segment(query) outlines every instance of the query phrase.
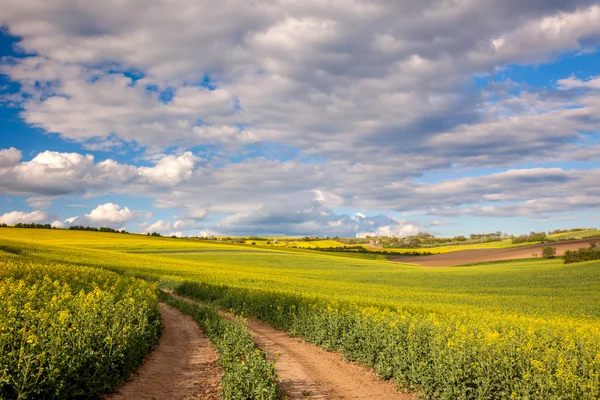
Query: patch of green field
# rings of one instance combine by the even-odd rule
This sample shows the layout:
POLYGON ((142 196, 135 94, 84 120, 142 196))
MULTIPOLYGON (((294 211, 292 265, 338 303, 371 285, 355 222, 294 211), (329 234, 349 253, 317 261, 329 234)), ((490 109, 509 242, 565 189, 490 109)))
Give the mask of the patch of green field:
POLYGON ((388 248, 395 252, 421 252, 419 253, 429 252, 437 254, 466 250, 489 249, 497 249, 519 247, 536 244, 538 242, 532 242, 513 244, 511 239, 502 239, 504 240, 490 242, 486 243, 470 244, 446 246, 424 247, 411 249, 403 248, 388 248))
POLYGON ((570 232, 562 233, 560 234, 548 235, 548 238, 552 240, 560 240, 577 239, 581 239, 592 238, 596 237, 600 238, 600 230, 584 230, 586 231, 570 232))

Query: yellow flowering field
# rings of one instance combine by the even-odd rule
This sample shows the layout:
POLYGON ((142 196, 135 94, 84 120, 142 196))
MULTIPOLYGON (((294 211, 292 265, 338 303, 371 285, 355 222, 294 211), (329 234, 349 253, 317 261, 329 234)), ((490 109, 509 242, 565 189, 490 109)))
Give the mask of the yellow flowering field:
POLYGON ((18 255, 14 248, 5 246, 0 253, 0 398, 37 399, 93 398, 109 391, 126 378, 158 341, 160 330, 156 286, 133 278, 125 278, 112 272, 78 266, 39 262, 18 255))
POLYGON ((427 398, 452 399, 600 399, 600 262, 592 262, 564 265, 561 260, 538 260, 495 263, 464 267, 428 268, 376 260, 344 258, 326 254, 289 251, 285 248, 266 251, 251 245, 220 245, 190 240, 155 238, 131 235, 127 243, 116 240, 124 235, 92 233, 90 238, 78 239, 79 232, 37 231, 35 237, 16 229, 0 229, 0 245, 21 253, 21 257, 43 261, 93 266, 143 278, 187 296, 258 318, 326 348, 340 351, 346 357, 373 368, 381 377, 394 380, 401 388, 418 390, 427 398), (155 254, 140 254, 135 248, 141 249, 162 251, 155 254))

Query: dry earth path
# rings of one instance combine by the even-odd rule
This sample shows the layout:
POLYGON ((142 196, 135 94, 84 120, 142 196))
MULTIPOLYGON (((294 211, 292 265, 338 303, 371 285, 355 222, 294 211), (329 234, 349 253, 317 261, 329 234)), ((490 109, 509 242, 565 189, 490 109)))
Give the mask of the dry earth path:
POLYGON ((389 256, 388 259, 392 261, 417 264, 423 266, 438 267, 455 266, 483 262, 520 259, 540 257, 542 252, 542 247, 548 246, 557 248, 557 256, 562 256, 568 250, 576 250, 583 247, 587 247, 591 242, 600 242, 600 238, 590 239, 576 240, 517 247, 500 249, 487 249, 465 250, 427 256, 389 256))
POLYGON ((160 309, 163 325, 163 332, 158 346, 147 358, 135 374, 133 379, 125 383, 115 394, 108 396, 105 400, 132 400, 167 399, 172 400, 195 399, 220 399, 219 387, 222 371, 217 362, 217 354, 209 341, 192 318, 165 304, 160 304, 160 309))
MULTIPOLYGON (((340 354, 326 351, 315 345, 290 336, 285 332, 277 330, 262 322, 255 319, 247 319, 247 325, 253 336, 258 347, 265 352, 274 365, 280 381, 279 386, 287 399, 309 399, 314 400, 333 399, 411 400, 417 398, 417 394, 407 394, 399 392, 393 382, 381 380, 370 370, 357 364, 343 360, 340 354)), ((194 300, 172 294, 177 298, 190 302, 194 300)), ((233 318, 232 314, 220 313, 229 318, 233 318)))
POLYGON ((314 345, 289 336, 286 332, 279 331, 262 322, 250 319, 247 324, 253 334, 258 347, 267 353, 268 357, 275 360, 275 368, 281 380, 280 387, 289 399, 368 399, 405 400, 417 398, 416 394, 406 394, 398 392, 394 383, 390 381, 382 381, 371 371, 354 363, 343 360, 339 354, 332 352, 328 352, 314 345))

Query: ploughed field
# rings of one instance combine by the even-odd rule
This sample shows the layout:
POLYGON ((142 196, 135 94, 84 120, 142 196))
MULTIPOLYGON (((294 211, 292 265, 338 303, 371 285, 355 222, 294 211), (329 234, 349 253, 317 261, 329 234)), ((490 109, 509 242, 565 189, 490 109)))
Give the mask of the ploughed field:
POLYGON ((589 238, 591 239, 572 240, 560 242, 551 242, 543 244, 523 245, 506 248, 488 248, 464 250, 460 250, 444 253, 425 256, 388 256, 389 260, 398 262, 418 264, 422 266, 439 267, 457 266, 468 264, 496 261, 516 260, 541 257, 543 247, 554 247, 556 250, 556 256, 563 256, 566 251, 570 250, 572 251, 588 247, 590 243, 596 242, 600 242, 600 238, 589 238))
MULTIPOLYGON (((29 352, 38 363, 51 356, 42 347, 52 345, 40 340, 33 348, 26 333, 31 326, 21 323, 19 333, 9 329, 26 314, 30 324, 43 314, 61 320, 45 308, 57 295, 51 290, 39 290, 40 285, 58 285, 72 296, 84 296, 91 305, 96 288, 109 296, 118 315, 121 300, 135 299, 137 314, 147 316, 130 322, 124 310, 123 324, 141 332, 137 335, 118 337, 122 352, 131 351, 139 362, 139 352, 148 351, 139 342, 146 335, 150 347, 156 342, 154 326, 158 312, 155 286, 171 290, 180 295, 261 320, 278 329, 283 330, 373 369, 381 378, 392 379, 401 388, 417 391, 425 397, 452 399, 498 399, 519 398, 542 399, 596 399, 600 397, 600 261, 564 265, 560 259, 518 261, 443 268, 426 268, 410 264, 342 257, 327 253, 289 251, 284 248, 265 249, 250 245, 232 245, 187 240, 92 232, 1 228, 0 233, 0 291, 17 293, 8 304, 5 296, 0 297, 0 308, 14 312, 9 320, 0 311, 0 396, 13 397, 12 386, 6 382, 23 371, 15 352, 29 352), (34 287, 37 294, 29 302, 22 292, 34 287), (18 272, 26 264, 29 276, 18 272)), ((113 320, 98 320, 96 356, 106 350, 105 343, 123 329, 112 332, 113 320)), ((94 386, 95 394, 114 386, 112 382, 94 386)), ((79 303, 70 300, 63 304, 63 310, 77 309, 79 303)), ((114 363, 124 371, 132 366, 114 363)), ((52 387, 52 380, 43 387, 52 387)))

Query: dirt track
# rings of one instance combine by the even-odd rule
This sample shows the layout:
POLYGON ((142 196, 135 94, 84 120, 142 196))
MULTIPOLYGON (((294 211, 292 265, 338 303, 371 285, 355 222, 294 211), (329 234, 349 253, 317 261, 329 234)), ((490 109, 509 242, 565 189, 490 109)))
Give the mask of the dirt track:
POLYGON ((600 242, 600 238, 571 241, 568 241, 511 248, 501 249, 489 249, 467 250, 458 251, 428 256, 391 256, 387 258, 392 261, 418 264, 423 266, 438 267, 453 266, 492 261, 522 259, 528 258, 540 257, 542 252, 542 247, 549 246, 557 248, 557 256, 562 256, 568 250, 576 250, 582 247, 586 247, 592 242, 600 242))
POLYGON ((372 372, 365 368, 349 362, 342 360, 339 354, 326 351, 314 345, 289 336, 284 332, 276 330, 258 320, 248 320, 248 327, 252 331, 258 346, 267 353, 270 359, 276 359, 275 368, 281 380, 280 386, 290 399, 390 399, 408 400, 417 398, 416 394, 405 394, 398 392, 393 382, 379 380, 372 372))
MULTIPOLYGON (((271 361, 275 361, 274 365, 280 381, 279 386, 282 390, 286 399, 309 399, 313 400, 332 399, 361 399, 412 400, 418 398, 417 394, 406 394, 398 392, 394 383, 390 381, 382 381, 371 371, 356 364, 342 360, 339 354, 332 352, 328 352, 312 344, 290 336, 285 332, 277 330, 262 322, 254 319, 247 319, 247 326, 254 336, 254 340, 258 347, 265 352, 271 361)), ((175 297, 188 302, 193 302, 193 300, 168 292, 175 297)), ((223 316, 233 319, 233 314, 218 312, 223 316)))
POLYGON ((220 399, 219 388, 222 371, 217 363, 217 354, 206 337, 202 333, 193 319, 166 305, 161 303, 161 315, 164 327, 158 347, 149 355, 133 379, 123 385, 117 393, 106 397, 106 400, 186 399, 220 399))

